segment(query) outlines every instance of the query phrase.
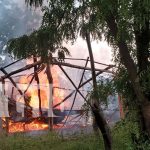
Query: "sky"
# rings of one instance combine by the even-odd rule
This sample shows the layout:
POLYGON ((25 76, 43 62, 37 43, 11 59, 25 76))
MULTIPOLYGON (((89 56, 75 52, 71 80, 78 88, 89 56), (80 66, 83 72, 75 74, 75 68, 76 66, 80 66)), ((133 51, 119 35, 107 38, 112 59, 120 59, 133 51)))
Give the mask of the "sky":
MULTIPOLYGON (((16 29, 18 30, 14 30, 12 37, 16 37, 27 33, 30 28, 34 26, 34 28, 35 28, 39 27, 40 23, 40 21, 38 21, 35 19, 33 19, 33 16, 37 15, 38 13, 39 17, 38 19, 41 18, 42 14, 40 10, 38 9, 34 9, 33 7, 32 11, 29 7, 27 10, 27 6, 25 4, 25 0, 11 0, 13 1, 5 0, 0 0, 0 5, 4 4, 6 4, 2 6, 6 9, 1 9, 0 12, 0 17, 3 18, 3 20, 0 20, 0 22, 3 21, 4 19, 5 18, 12 17, 12 21, 14 16, 14 19, 17 14, 18 16, 19 10, 18 13, 13 9, 19 8, 22 10, 23 10, 22 16, 20 16, 20 18, 16 20, 16 29), (14 12, 16 14, 14 14, 10 12, 14 12), (9 3, 6 2, 8 1, 9 3), (14 7, 15 5, 16 7, 14 7)), ((93 40, 92 45, 93 53, 95 61, 102 62, 100 63, 112 64, 111 59, 112 59, 111 52, 111 47, 108 46, 107 42, 103 41, 98 41, 100 42, 94 41, 93 40)), ((86 43, 83 39, 79 37, 75 43, 74 44, 74 45, 69 44, 65 44, 65 45, 69 50, 71 54, 71 57, 76 58, 85 58, 85 60, 88 56, 88 51, 86 43)), ((76 63, 82 65, 84 65, 84 62, 74 61, 72 61, 72 63, 76 63)), ((99 67, 103 67, 101 66, 96 66, 99 67)), ((1 23, 0 23, 0 27, 1 27, 1 23)), ((15 25, 14 27, 11 28, 15 28, 15 25)))
MULTIPOLYGON (((108 64, 112 64, 112 63, 111 59, 112 61, 111 47, 109 46, 108 45, 106 41, 102 41, 96 42, 98 41, 92 41, 92 48, 93 52, 94 60, 98 62, 108 64)), ((78 58, 83 58, 87 59, 87 58, 89 55, 86 41, 79 37, 74 45, 68 44, 67 46, 70 51, 71 55, 71 57, 78 58)), ((100 65, 95 66, 99 68, 103 67, 100 65)), ((84 65, 84 63, 80 62, 83 63, 80 65, 84 65)), ((76 62, 77 64, 77 61, 76 62)))
MULTIPOLYGON (((37 9, 32 9, 32 10, 26 6, 24 2, 26 0, 0 0, 0 29, 2 29, 2 25, 5 27, 12 23, 12 22, 8 22, 12 19, 13 25, 9 27, 11 33, 11 38, 14 38, 20 36, 29 32, 30 31, 31 33, 31 28, 35 29, 39 27, 42 16, 41 10, 37 9), (6 20, 6 24, 4 24, 5 22, 6 20)), ((109 47, 106 41, 102 41, 96 42, 98 41, 92 41, 92 47, 94 58, 95 61, 107 64, 112 64, 111 59, 112 59, 111 52, 111 47, 109 47)), ((70 52, 71 56, 68 57, 78 58, 82 58, 87 59, 88 55, 89 57, 86 41, 79 37, 75 43, 73 45, 70 43, 65 44, 65 45, 68 49, 70 52)), ((79 80, 82 73, 82 71, 80 70, 70 69, 66 67, 66 70, 77 85, 79 80)), ((85 65, 85 61, 74 61, 66 60, 66 62, 83 66, 85 65)), ((11 68, 12 69, 21 68, 19 67, 24 65, 22 64, 22 62, 20 66, 16 66, 14 64, 14 68, 11 68)), ((96 65, 97 68, 103 69, 104 67, 100 65, 96 65)), ((69 87, 73 88, 70 83, 66 83, 67 87, 69 87)), ((63 75, 62 78, 68 82, 66 78, 63 75)), ((4 32, 7 33, 7 31, 4 32)), ((9 61, 6 62, 9 63, 9 61)), ((90 66, 90 64, 87 65, 90 66)), ((10 71, 10 67, 9 70, 10 71)))

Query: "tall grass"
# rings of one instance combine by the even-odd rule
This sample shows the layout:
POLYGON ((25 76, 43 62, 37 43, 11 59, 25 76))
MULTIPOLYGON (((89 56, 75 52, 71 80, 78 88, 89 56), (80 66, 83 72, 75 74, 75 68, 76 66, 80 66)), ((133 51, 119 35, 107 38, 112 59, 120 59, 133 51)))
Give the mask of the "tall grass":
MULTIPOLYGON (((0 150, 102 150, 104 149, 103 145, 103 141, 101 137, 98 138, 91 134, 85 135, 84 134, 76 135, 66 138, 62 138, 58 137, 55 133, 50 133, 46 135, 34 136, 29 136, 22 134, 17 134, 9 136, 1 135, 0 136, 0 150)), ((117 128, 114 128, 113 132, 112 130, 113 140, 113 150, 132 150, 132 145, 131 138, 128 131, 127 133, 127 127, 121 127, 117 128)))
POLYGON ((96 139, 94 135, 82 135, 69 138, 65 139, 62 139, 57 136, 54 134, 50 134, 34 137, 17 134, 18 135, 9 136, 5 137, 7 136, 2 135, 0 139, 0 150, 96 150, 100 148, 103 149, 102 145, 103 146, 101 141, 97 139, 96 139))

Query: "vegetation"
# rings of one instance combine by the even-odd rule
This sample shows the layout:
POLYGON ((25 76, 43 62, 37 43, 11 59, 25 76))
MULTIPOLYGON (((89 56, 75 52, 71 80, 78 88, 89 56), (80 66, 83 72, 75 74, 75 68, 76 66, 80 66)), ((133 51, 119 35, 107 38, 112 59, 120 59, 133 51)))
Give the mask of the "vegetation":
MULTIPOLYGON (((104 147, 102 138, 101 136, 99 140, 95 135, 92 134, 88 135, 78 134, 80 135, 74 135, 70 137, 63 138, 63 139, 54 134, 51 133, 51 134, 36 136, 27 136, 23 134, 19 134, 7 136, 8 137, 4 136, 0 140, 1 150, 20 150, 18 149, 27 150, 40 150, 44 148, 46 150, 52 149, 53 150, 59 150, 57 149, 66 150, 91 150, 104 149, 104 147)), ((113 150, 132 150, 133 148, 133 146, 130 134, 129 133, 131 130, 131 126, 133 129, 133 125, 132 124, 124 125, 124 127, 122 126, 123 122, 116 125, 116 126, 113 131, 113 150)))
MULTIPOLYGON (((106 122, 98 106, 100 101, 96 98, 98 89, 95 76, 93 55, 92 54, 91 39, 101 40, 102 35, 106 40, 113 48, 114 56, 114 61, 117 67, 116 76, 114 82, 115 87, 117 92, 125 98, 124 104, 128 109, 127 124, 134 124, 134 117, 137 123, 137 132, 135 135, 134 131, 129 133, 131 137, 131 141, 136 145, 136 149, 145 149, 145 147, 139 147, 141 141, 145 144, 142 140, 143 139, 149 143, 149 139, 146 135, 150 135, 150 117, 149 113, 150 107, 150 95, 149 86, 150 76, 149 72, 150 64, 149 60, 150 54, 149 50, 150 42, 150 2, 147 0, 107 0, 73 0, 69 1, 51 0, 48 6, 43 8, 43 12, 44 12, 42 24, 40 29, 27 36, 24 36, 20 38, 11 40, 8 46, 9 50, 9 53, 13 53, 16 57, 27 58, 35 54, 39 57, 44 58, 57 50, 61 54, 69 51, 63 47, 63 41, 70 41, 75 42, 79 34, 84 40, 86 40, 90 56, 93 80, 93 87, 94 91, 93 102, 91 107, 97 124, 102 133, 105 147, 106 150, 111 150, 112 146, 110 133, 106 122)), ((42 0, 26 0, 27 3, 36 7, 42 5, 42 0)), ((122 123, 122 127, 126 127, 126 123, 122 123)))

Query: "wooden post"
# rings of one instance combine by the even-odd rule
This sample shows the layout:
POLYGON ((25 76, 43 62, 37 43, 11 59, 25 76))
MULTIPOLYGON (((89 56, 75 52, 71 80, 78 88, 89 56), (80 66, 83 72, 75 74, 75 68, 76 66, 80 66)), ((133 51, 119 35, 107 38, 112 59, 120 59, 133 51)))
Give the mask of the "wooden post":
POLYGON ((49 85, 49 111, 51 112, 48 112, 48 120, 49 130, 52 131, 53 129, 53 104, 52 106, 53 100, 53 80, 51 72, 51 67, 50 69, 51 65, 50 67, 50 62, 52 58, 52 57, 49 58, 51 59, 47 61, 47 65, 46 72, 49 85), (49 116, 50 114, 50 118, 49 116))
MULTIPOLYGON (((34 66, 34 69, 35 79, 37 83, 37 87, 39 102, 39 110, 41 118, 42 116, 42 109, 41 102, 42 104, 41 100, 42 101, 41 97, 40 86, 40 82, 37 71, 38 71, 38 70, 37 66, 34 66)), ((37 59, 35 55, 33 59, 34 63, 38 62, 37 61, 37 59)))
POLYGON ((6 133, 8 136, 9 132, 9 117, 7 117, 5 118, 6 126, 6 133))
MULTIPOLYGON (((6 129, 5 129, 7 136, 9 132, 9 117, 7 116, 5 116, 5 121, 6 129)), ((3 84, 2 87, 2 91, 4 95, 6 95, 5 86, 5 80, 3 80, 2 83, 3 84)), ((12 92, 13 92, 13 91, 12 90, 12 92)))

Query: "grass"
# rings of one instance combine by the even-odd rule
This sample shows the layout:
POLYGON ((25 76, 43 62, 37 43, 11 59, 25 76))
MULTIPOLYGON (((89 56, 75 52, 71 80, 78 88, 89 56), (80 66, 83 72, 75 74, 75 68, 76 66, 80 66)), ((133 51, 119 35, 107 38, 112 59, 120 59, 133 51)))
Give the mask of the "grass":
POLYGON ((58 137, 54 134, 50 134, 34 137, 30 137, 19 134, 17 135, 10 136, 6 137, 6 136, 1 137, 0 142, 0 150, 95 150, 100 148, 98 147, 102 147, 101 143, 93 136, 95 135, 81 136, 81 135, 77 137, 78 136, 74 137, 65 139, 62 139, 58 137))
MULTIPOLYGON (((7 136, 3 134, 0 134, 0 150, 104 150, 103 142, 102 137, 96 137, 92 134, 85 135, 83 133, 79 135, 73 135, 67 138, 59 137, 54 133, 50 133, 46 135, 32 136, 28 136, 24 134, 14 134, 10 136, 7 136)), ((114 126, 112 130, 113 144, 113 150, 133 150, 134 145, 133 144, 131 138, 131 133, 135 133, 138 137, 138 129, 136 124, 129 121, 120 121, 114 126)), ((143 143, 145 147, 144 146, 144 150, 150 150, 150 145, 143 143)))
MULTIPOLYGON (((97 138, 93 135, 85 135, 71 136, 73 137, 63 139, 57 136, 55 135, 57 134, 49 134, 35 137, 27 136, 26 136, 22 134, 15 134, 17 135, 7 136, 1 135, 0 142, 0 150, 102 150, 104 149, 103 145, 102 138, 97 138)), ((129 150, 129 149, 128 145, 124 142, 123 141, 123 137, 119 137, 118 134, 114 134, 113 139, 114 139, 113 150, 129 150)))

